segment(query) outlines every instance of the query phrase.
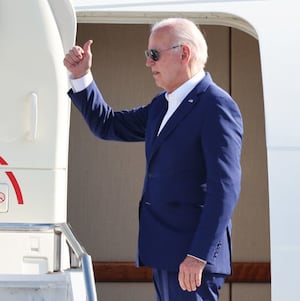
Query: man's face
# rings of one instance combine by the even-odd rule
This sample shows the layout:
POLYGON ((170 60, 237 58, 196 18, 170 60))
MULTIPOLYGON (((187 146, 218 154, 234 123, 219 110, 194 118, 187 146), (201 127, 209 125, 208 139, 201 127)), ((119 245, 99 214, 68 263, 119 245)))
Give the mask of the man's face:
POLYGON ((180 45, 175 45, 172 41, 168 32, 164 29, 159 29, 150 35, 148 45, 148 50, 156 50, 158 54, 158 60, 156 60, 150 56, 147 57, 146 62, 147 67, 151 68, 152 74, 157 86, 162 88, 171 93, 177 88, 184 82, 183 78, 184 74, 184 66, 181 59, 182 50, 180 45))

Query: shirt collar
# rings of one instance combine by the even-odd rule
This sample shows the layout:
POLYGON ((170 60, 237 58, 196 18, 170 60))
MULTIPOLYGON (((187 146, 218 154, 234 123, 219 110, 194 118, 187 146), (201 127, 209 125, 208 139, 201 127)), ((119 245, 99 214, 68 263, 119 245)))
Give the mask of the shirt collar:
POLYGON ((175 105, 176 104, 180 104, 183 100, 194 87, 204 78, 205 74, 204 70, 202 70, 196 74, 190 79, 184 83, 179 87, 171 93, 165 93, 165 97, 170 105, 171 103, 175 105))

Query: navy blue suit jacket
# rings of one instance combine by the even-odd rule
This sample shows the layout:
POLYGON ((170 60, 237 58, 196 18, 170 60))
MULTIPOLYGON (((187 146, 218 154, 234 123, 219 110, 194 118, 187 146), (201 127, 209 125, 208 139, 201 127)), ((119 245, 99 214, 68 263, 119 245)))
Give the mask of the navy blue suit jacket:
POLYGON ((206 271, 227 274, 231 274, 231 216, 239 198, 241 176, 240 159, 243 129, 241 115, 237 105, 228 94, 214 83, 207 72, 205 78, 191 91, 168 121, 158 137, 157 133, 162 119, 167 109, 167 103, 163 93, 159 94, 148 105, 130 110, 115 112, 103 99, 94 82, 86 89, 78 93, 69 92, 72 101, 81 112, 92 132, 99 138, 120 141, 145 141, 146 159, 146 171, 142 196, 139 209, 139 235, 138 248, 139 262, 147 266, 174 271, 178 271, 180 263, 189 254, 207 261, 206 271))

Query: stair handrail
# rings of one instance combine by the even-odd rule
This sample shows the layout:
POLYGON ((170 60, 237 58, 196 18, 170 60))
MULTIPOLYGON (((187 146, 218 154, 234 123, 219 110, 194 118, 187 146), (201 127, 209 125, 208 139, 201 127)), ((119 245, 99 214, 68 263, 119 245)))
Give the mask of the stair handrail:
POLYGON ((12 231, 29 232, 34 231, 43 232, 54 231, 58 234, 60 233, 64 235, 71 252, 71 267, 82 268, 85 284, 87 296, 87 301, 97 301, 97 296, 96 292, 94 275, 92 261, 91 257, 80 243, 71 230, 70 225, 66 223, 50 224, 46 224, 12 223, 0 223, 0 231, 12 231))
POLYGON ((92 261, 91 257, 84 248, 79 242, 70 228, 70 225, 66 223, 62 223, 60 224, 56 224, 56 231, 60 231, 65 236, 66 240, 69 245, 72 252, 76 255, 77 263, 77 267, 80 267, 80 262, 81 264, 84 277, 86 290, 87 294, 87 301, 97 301, 97 295, 95 286, 95 282, 92 261))

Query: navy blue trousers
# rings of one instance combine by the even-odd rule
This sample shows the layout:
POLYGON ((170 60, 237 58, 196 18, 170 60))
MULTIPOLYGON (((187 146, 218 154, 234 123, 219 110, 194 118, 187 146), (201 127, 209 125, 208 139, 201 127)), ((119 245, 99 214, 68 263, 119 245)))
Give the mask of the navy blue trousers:
POLYGON ((219 298, 219 292, 225 281, 226 275, 221 274, 203 273, 202 278, 201 286, 197 290, 193 292, 183 291, 179 285, 178 276, 178 272, 168 272, 168 271, 153 269, 153 279, 156 292, 156 301, 217 301, 219 298))

